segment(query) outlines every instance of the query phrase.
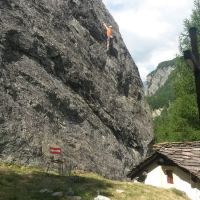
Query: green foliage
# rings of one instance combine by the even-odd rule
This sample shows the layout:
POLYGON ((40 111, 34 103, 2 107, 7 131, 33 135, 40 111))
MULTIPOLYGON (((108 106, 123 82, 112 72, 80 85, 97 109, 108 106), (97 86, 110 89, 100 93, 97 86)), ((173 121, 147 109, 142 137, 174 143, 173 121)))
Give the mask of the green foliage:
MULTIPOLYGON (((188 35, 188 31, 190 27, 196 27, 199 31, 200 29, 200 0, 194 0, 194 9, 192 11, 192 15, 191 13, 190 19, 185 19, 184 22, 184 31, 181 33, 179 38, 180 42, 179 41, 180 45, 180 48, 181 52, 184 50, 189 48, 190 46, 190 41, 188 35)), ((200 39, 199 37, 198 42, 200 45, 200 39)))
POLYGON ((154 120, 154 124, 156 139, 157 142, 170 141, 189 141, 200 140, 200 129, 198 117, 198 113, 196 101, 196 97, 194 81, 193 73, 190 68, 186 65, 182 59, 177 58, 177 66, 174 71, 173 78, 173 85, 175 93, 175 100, 171 102, 169 106, 162 112, 162 115, 154 120))
POLYGON ((150 106, 152 110, 158 109, 159 108, 168 107, 170 102, 174 100, 175 97, 174 92, 173 81, 174 83, 174 77, 176 74, 175 75, 173 71, 169 76, 168 79, 164 85, 157 90, 155 94, 151 96, 147 96, 146 99, 150 106))
POLYGON ((193 94, 194 96, 196 92, 195 85, 194 77, 192 69, 190 68, 182 58, 178 58, 180 59, 177 59, 177 67, 175 72, 176 74, 176 76, 173 87, 174 87, 176 96, 176 98, 178 98, 188 94, 193 94))
MULTIPOLYGON (((174 98, 168 106, 167 104, 161 116, 157 117, 154 121, 154 127, 156 140, 157 142, 170 141, 189 141, 200 140, 200 125, 196 100, 196 91, 194 77, 193 72, 190 68, 185 62, 182 58, 177 58, 176 67, 173 73, 173 79, 168 81, 172 82, 171 86, 173 87, 174 94, 174 98)), ((185 28, 184 32, 180 36, 180 49, 183 50, 190 47, 190 41, 188 37, 188 29, 192 26, 196 26, 199 31, 200 29, 200 0, 194 0, 194 8, 192 12, 191 18, 184 21, 185 28)), ((200 37, 197 39, 200 41, 200 37)), ((199 46, 200 48, 200 42, 199 46)))
POLYGON ((160 63, 159 64, 156 70, 152 71, 149 75, 154 75, 158 69, 162 69, 166 67, 173 66, 175 65, 176 59, 171 59, 173 60, 165 61, 164 61, 160 63))

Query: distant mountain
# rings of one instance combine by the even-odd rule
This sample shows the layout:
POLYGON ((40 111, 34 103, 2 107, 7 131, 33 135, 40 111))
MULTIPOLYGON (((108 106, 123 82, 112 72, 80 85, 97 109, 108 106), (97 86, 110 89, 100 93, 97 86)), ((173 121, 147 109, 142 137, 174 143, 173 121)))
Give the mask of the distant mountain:
POLYGON ((146 96, 151 96, 155 94, 157 90, 163 86, 166 82, 168 78, 171 73, 175 68, 175 59, 173 59, 171 60, 162 62, 158 65, 156 69, 149 74, 147 76, 147 80, 146 84, 145 91, 146 96))
POLYGON ((152 71, 147 77, 146 87, 145 92, 147 101, 153 111, 152 116, 153 114, 153 117, 160 115, 163 108, 169 105, 169 102, 173 100, 174 98, 174 90, 172 84, 173 86, 174 78, 174 74, 173 72, 175 68, 175 58, 171 60, 162 62, 157 66, 156 70, 152 71))

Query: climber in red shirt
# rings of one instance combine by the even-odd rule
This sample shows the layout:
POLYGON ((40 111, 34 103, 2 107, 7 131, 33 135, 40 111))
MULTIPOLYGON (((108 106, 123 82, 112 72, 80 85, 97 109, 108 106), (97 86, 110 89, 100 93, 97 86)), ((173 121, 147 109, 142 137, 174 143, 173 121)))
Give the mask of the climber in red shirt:
POLYGON ((113 41, 113 33, 112 26, 111 25, 107 26, 104 22, 103 25, 105 28, 107 32, 106 31, 107 39, 107 50, 108 52, 111 47, 112 41, 113 43, 112 39, 113 41))

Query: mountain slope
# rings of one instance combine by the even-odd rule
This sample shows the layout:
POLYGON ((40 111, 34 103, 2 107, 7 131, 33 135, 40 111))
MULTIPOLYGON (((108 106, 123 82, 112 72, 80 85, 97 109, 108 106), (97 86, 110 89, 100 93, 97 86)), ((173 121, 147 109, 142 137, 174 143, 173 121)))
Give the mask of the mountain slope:
POLYGON ((163 86, 167 80, 172 71, 175 69, 175 59, 167 61, 164 61, 158 64, 157 68, 149 74, 147 76, 146 96, 151 96, 155 94, 157 90, 163 86))
POLYGON ((155 94, 151 95, 153 96, 148 96, 146 97, 147 101, 152 109, 153 110, 159 109, 161 108, 168 107, 170 102, 173 101, 175 97, 174 82, 175 79, 177 74, 172 71, 168 76, 168 77, 164 84, 156 90, 155 94))
POLYGON ((0 82, 0 159, 8 161, 15 161, 28 164, 44 164, 49 155, 48 150, 49 146, 61 146, 67 164, 71 167, 78 169, 93 171, 112 178, 121 178, 125 176, 132 166, 136 164, 147 154, 149 146, 153 139, 151 120, 148 109, 144 102, 142 83, 136 66, 124 44, 117 25, 100 0, 42 0, 38 1, 32 0, 27 1, 21 0, 5 0, 0 2, 0 61, 1 65, 0 82), (115 36, 114 49, 111 55, 106 54, 105 45, 106 39, 102 25, 103 21, 113 26, 115 36))
POLYGON ((176 59, 172 59, 174 60, 165 61, 161 62, 154 71, 151 72, 147 77, 146 92, 145 90, 146 95, 146 99, 150 106, 153 112, 153 117, 160 115, 160 114, 164 107, 168 107, 170 102, 174 100, 175 96, 174 85, 174 81, 176 77, 176 74, 174 70, 176 67, 176 59))

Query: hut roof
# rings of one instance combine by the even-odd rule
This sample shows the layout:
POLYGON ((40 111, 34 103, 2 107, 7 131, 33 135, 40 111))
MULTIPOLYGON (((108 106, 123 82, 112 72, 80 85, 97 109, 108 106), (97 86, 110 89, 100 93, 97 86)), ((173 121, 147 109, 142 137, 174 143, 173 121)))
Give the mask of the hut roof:
POLYGON ((154 152, 151 156, 142 161, 138 166, 134 167, 132 171, 127 175, 131 177, 132 178, 134 178, 139 173, 143 170, 145 170, 145 167, 161 157, 168 160, 172 163, 178 166, 184 170, 187 171, 200 180, 200 141, 196 141, 194 142, 180 142, 164 143, 156 144, 153 146, 154 152))

